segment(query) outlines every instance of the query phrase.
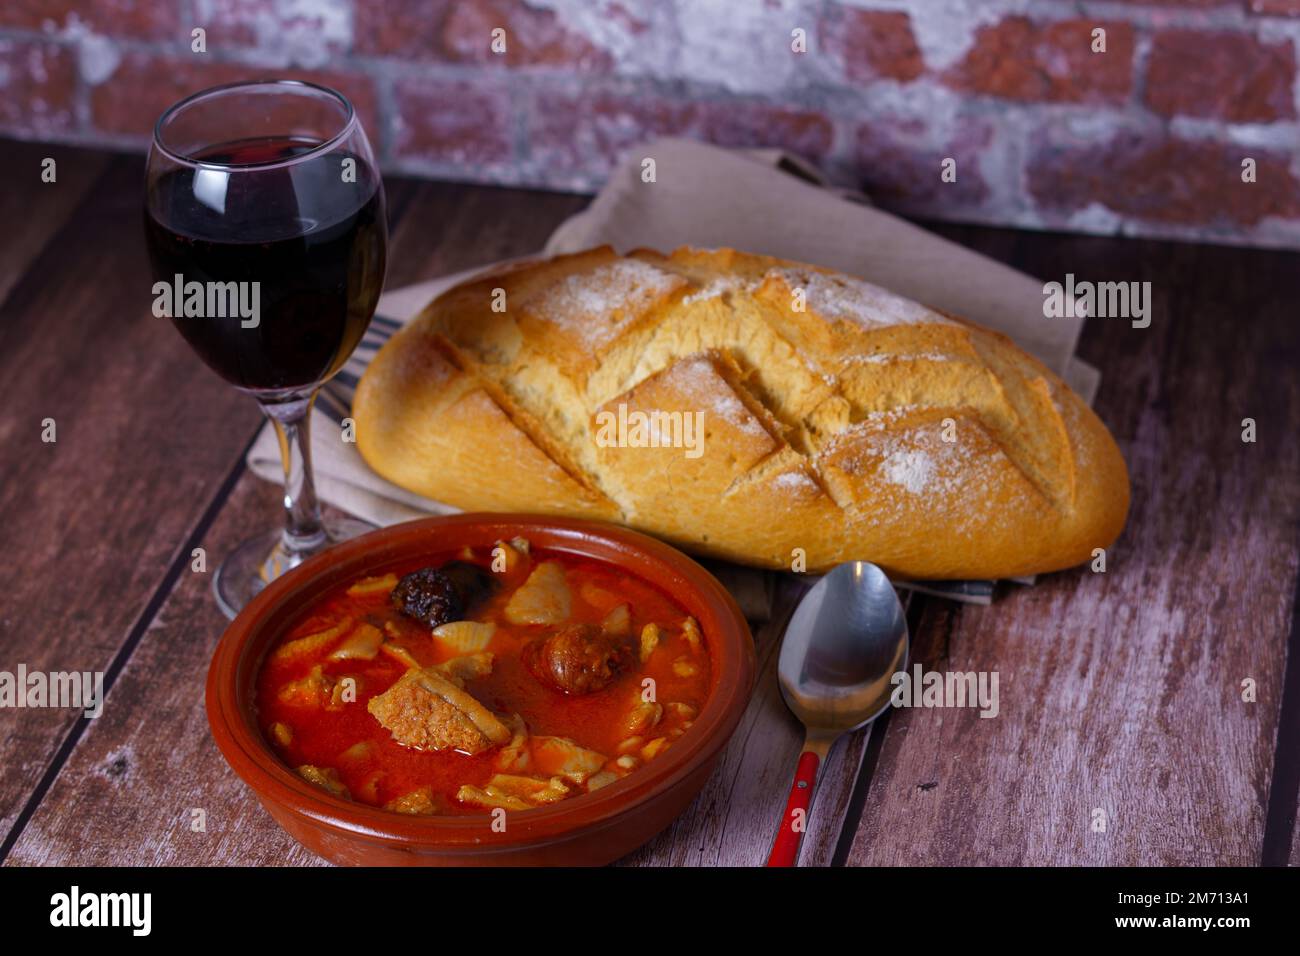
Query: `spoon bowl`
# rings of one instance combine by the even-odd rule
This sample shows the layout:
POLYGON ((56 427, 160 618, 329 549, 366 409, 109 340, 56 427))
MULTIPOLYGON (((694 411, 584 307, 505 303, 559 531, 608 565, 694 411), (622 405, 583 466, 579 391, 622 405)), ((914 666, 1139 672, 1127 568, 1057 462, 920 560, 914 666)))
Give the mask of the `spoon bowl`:
POLYGON ((794 715, 809 729, 836 734, 860 728, 880 714, 888 706, 892 688, 890 677, 905 665, 909 647, 908 629, 903 608, 888 577, 873 563, 859 561, 841 564, 820 579, 801 600, 788 625, 779 655, 778 674, 783 697, 794 715))

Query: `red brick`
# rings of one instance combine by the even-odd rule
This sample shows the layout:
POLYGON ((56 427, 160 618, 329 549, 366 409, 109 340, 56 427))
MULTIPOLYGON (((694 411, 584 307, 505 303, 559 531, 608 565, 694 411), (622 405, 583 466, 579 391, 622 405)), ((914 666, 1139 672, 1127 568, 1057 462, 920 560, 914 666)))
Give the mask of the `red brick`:
POLYGON ((383 3, 364 0, 355 4, 353 21, 354 51, 365 54, 392 56, 408 59, 445 59, 439 40, 440 30, 450 4, 449 0, 389 0, 383 3))
POLYGON ((912 31, 910 17, 907 13, 861 10, 835 5, 819 23, 818 42, 822 49, 838 60, 846 78, 856 83, 881 78, 908 81, 918 78, 925 70, 924 61, 912 31))
POLYGON ((395 85, 395 155, 401 158, 453 163, 478 163, 505 162, 512 158, 512 127, 510 97, 504 87, 493 88, 480 84, 419 78, 399 80, 395 85))
POLYGON ((504 62, 508 66, 548 65, 574 70, 608 70, 612 64, 610 56, 580 35, 570 31, 562 24, 554 11, 534 8, 522 0, 457 0, 449 10, 442 32, 442 43, 456 61, 488 64, 504 62), (505 28, 507 52, 500 56, 490 50, 491 31, 497 27, 505 28))
MULTIPOLYGON (((350 43, 350 25, 333 23, 309 5, 300 4, 290 5, 274 0, 206 0, 201 9, 205 15, 202 20, 196 19, 194 25, 205 28, 207 49, 212 52, 239 46, 254 46, 273 51, 284 51, 297 60, 307 55, 315 58, 314 62, 322 61, 329 55, 345 52, 350 43)), ((374 7, 380 4, 362 4, 374 7)))
POLYGON ((604 172, 631 147, 660 136, 684 136, 731 147, 778 147, 815 160, 829 152, 833 136, 832 124, 824 115, 749 101, 689 102, 658 97, 585 92, 578 94, 549 93, 541 96, 530 114, 530 144, 533 157, 558 172, 604 172))
MULTIPOLYGON (((414 0, 400 0, 394 3, 357 3, 354 27, 354 48, 361 53, 516 67, 552 66, 585 71, 605 71, 613 66, 610 56, 564 25, 554 11, 530 5, 526 0, 435 0, 431 4, 414 0), (491 31, 499 27, 506 30, 506 54, 499 55, 490 51, 491 31)), ((613 3, 606 6, 608 14, 629 28, 638 24, 621 4, 613 3)))
POLYGON ((332 71, 275 70, 212 60, 210 54, 193 54, 163 57, 140 53, 128 53, 108 80, 93 89, 91 96, 91 113, 94 126, 103 132, 132 135, 149 135, 158 117, 172 104, 190 93, 218 84, 267 77, 307 80, 338 89, 352 101, 376 150, 380 149, 377 101, 370 79, 362 75, 332 71))
POLYGON ((1121 22, 1077 19, 1051 22, 1035 22, 1023 17, 1010 17, 978 30, 974 43, 961 63, 946 73, 945 82, 955 89, 1023 101, 1038 102, 1121 103, 1126 100, 1133 85, 1134 33, 1131 25, 1121 22), (1092 29, 1099 27, 1106 29, 1106 53, 1092 53, 1092 29))
POLYGON ((822 114, 750 102, 699 103, 697 114, 699 131, 704 139, 719 145, 731 147, 778 147, 810 159, 818 159, 830 152, 833 136, 833 124, 822 114))
POLYGON ((188 36, 188 29, 182 29, 179 19, 179 4, 146 0, 5 0, 0 6, 0 26, 34 30, 64 30, 75 20, 97 34, 147 39, 164 39, 188 36))
POLYGON ((979 204, 988 196, 989 189, 980 173, 977 156, 991 141, 993 131, 986 126, 973 123, 962 124, 956 137, 941 150, 920 141, 925 132, 923 121, 898 119, 893 121, 876 120, 859 128, 856 135, 855 152, 860 182, 865 192, 883 206, 913 209, 936 210, 946 206, 967 207, 979 204), (946 157, 956 159, 956 182, 944 182, 941 177, 943 161, 946 157))
POLYGON ((70 50, 51 43, 0 39, 0 125, 14 131, 30 135, 43 135, 71 130, 75 125, 74 99, 77 73, 75 58, 70 50))
POLYGON ((625 5, 617 0, 610 0, 605 7, 605 14, 610 20, 618 23, 628 33, 632 35, 645 35, 651 30, 651 24, 645 20, 640 18, 625 5))
POLYGON ((1300 0, 1249 0, 1249 8, 1252 13, 1263 15, 1300 16, 1300 0))
POLYGON ((533 158, 542 162, 553 172, 604 172, 631 146, 663 135, 697 135, 699 128, 699 109, 690 103, 648 96, 628 96, 585 92, 580 94, 548 93, 539 96, 530 113, 529 141, 533 158))
MULTIPOLYGON (((1243 0, 1111 0, 1111 2, 1126 3, 1131 6, 1148 7, 1172 7, 1205 8, 1229 6, 1241 7, 1243 0)), ((1079 6, 1079 0, 1056 0, 1058 3, 1076 8, 1079 6)))
POLYGON ((1232 122, 1269 121, 1296 117, 1293 89, 1296 70, 1295 48, 1290 41, 1267 42, 1242 33, 1183 30, 1167 30, 1155 35, 1148 64, 1145 100, 1149 108, 1165 116, 1182 115, 1208 117, 1232 122))
POLYGON ((1145 138, 1136 134, 1123 134, 1104 144, 1073 145, 1063 148, 1041 145, 1028 166, 1028 189, 1041 208, 1069 214, 1097 203, 1123 215, 1148 222, 1209 227, 1252 226, 1269 216, 1300 218, 1300 183, 1290 171, 1288 156, 1250 147, 1161 136, 1145 138), (1242 160, 1248 156, 1257 159, 1257 182, 1242 183, 1242 160))

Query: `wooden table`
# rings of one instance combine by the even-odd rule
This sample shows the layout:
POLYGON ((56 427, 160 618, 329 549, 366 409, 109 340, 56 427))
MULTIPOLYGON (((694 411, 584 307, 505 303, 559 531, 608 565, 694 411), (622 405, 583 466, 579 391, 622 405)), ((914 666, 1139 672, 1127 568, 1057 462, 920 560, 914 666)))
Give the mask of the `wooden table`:
MULTIPOLYGON (((1300 760, 1300 646, 1295 623, 1300 497, 1299 256, 1288 253, 944 225, 937 231, 1035 275, 1152 282, 1156 309, 1148 330, 1118 319, 1090 321, 1079 352, 1105 372, 1097 409, 1124 449, 1134 481, 1131 518, 1102 575, 1084 568, 1008 589, 987 609, 920 597, 910 604, 914 657, 928 669, 999 672, 1001 715, 981 720, 973 710, 901 709, 840 744, 829 762, 805 847, 803 864, 1300 864, 1296 818, 1300 760), (1255 419, 1258 441, 1242 442, 1242 419, 1255 419)), ((0 854, 7 864, 319 864, 281 832, 224 763, 209 737, 202 690, 208 661, 225 623, 210 597, 210 574, 190 570, 194 547, 217 559, 237 541, 278 521, 276 492, 244 470, 244 454, 261 421, 253 404, 207 372, 166 322, 153 318, 141 233, 141 158, 0 141, 0 376, 7 401, 0 422, 0 670, 105 671, 108 692, 103 717, 89 721, 74 710, 0 709, 0 854), (44 156, 57 158, 57 183, 40 182, 44 156), (207 832, 191 830, 192 810, 206 810, 207 832), (43 420, 55 419, 57 441, 42 442, 43 420)), ((764 859, 787 789, 800 739, 774 683, 778 624, 756 634, 762 676, 749 712, 706 791, 666 832, 624 861, 630 864, 751 865, 764 859)), ((390 288, 538 249, 555 225, 586 202, 578 196, 393 179, 390 288)), ((781 606, 788 608, 799 587, 786 585, 781 606)))

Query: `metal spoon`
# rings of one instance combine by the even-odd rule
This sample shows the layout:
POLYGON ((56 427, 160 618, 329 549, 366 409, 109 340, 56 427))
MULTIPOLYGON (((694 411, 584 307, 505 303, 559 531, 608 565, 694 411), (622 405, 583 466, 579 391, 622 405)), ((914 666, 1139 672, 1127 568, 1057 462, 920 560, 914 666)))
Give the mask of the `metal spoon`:
POLYGON ((893 688, 891 675, 905 668, 909 649, 909 635, 903 608, 884 571, 870 562, 858 561, 838 565, 817 582, 800 601, 787 627, 780 652, 778 671, 782 694, 788 707, 806 728, 806 739, 784 815, 766 866, 795 866, 815 790, 818 767, 841 734, 865 726, 888 706, 893 688))

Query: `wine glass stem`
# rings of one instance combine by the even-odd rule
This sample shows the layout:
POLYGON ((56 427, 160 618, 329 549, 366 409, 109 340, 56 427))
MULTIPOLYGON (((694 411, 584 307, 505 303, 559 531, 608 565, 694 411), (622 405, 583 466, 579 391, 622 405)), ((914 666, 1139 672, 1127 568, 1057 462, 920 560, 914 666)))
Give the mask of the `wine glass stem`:
POLYGON ((315 492, 311 457, 310 414, 316 395, 314 389, 309 395, 283 402, 261 404, 262 410, 274 425, 279 441, 284 472, 284 493, 285 527, 283 533, 283 547, 289 553, 312 553, 325 544, 327 535, 322 522, 318 500, 315 492))

